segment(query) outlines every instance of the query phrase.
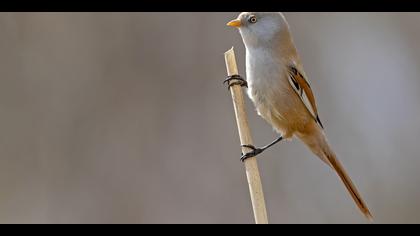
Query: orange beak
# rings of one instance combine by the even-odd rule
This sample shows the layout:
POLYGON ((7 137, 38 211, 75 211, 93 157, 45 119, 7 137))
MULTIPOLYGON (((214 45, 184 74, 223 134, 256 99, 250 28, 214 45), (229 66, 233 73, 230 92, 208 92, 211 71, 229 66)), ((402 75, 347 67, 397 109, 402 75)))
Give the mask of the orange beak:
POLYGON ((227 23, 227 26, 235 27, 238 28, 242 26, 240 25, 242 25, 240 20, 236 19, 234 20, 233 20, 227 23))

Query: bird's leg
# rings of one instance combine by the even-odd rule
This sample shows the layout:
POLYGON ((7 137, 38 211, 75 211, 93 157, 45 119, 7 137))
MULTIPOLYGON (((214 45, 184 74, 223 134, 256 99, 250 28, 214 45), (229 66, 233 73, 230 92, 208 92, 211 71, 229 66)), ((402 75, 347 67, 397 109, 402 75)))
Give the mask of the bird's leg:
POLYGON ((246 147, 251 149, 253 150, 247 153, 243 154, 242 153, 241 159, 242 163, 245 159, 256 156, 264 151, 282 140, 284 138, 281 136, 269 144, 260 148, 256 148, 255 146, 251 145, 241 145, 241 147, 246 147))
POLYGON ((228 76, 224 81, 223 84, 227 83, 228 84, 228 88, 230 91, 230 87, 232 87, 234 85, 239 85, 243 87, 248 87, 247 81, 244 79, 239 75, 230 75, 232 76, 228 76), (232 82, 230 81, 235 80, 232 82))

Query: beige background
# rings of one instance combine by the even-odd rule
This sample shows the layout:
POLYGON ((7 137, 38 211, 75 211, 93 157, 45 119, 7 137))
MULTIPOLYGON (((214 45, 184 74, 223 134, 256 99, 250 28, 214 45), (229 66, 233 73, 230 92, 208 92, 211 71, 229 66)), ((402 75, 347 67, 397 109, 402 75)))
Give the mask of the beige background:
MULTIPOLYGON (((0 223, 254 223, 243 165, 239 161, 240 149, 230 96, 221 82, 226 75, 222 53, 234 45, 236 49, 240 71, 244 76, 244 48, 238 32, 224 25, 238 13, 0 13, 0 223)), ((321 116, 331 143, 370 207, 377 223, 420 223, 420 157, 420 79, 420 13, 286 13, 318 102, 321 116)), ((270 223, 366 223, 336 175, 317 159, 298 140, 277 145, 259 157, 270 223)), ((276 137, 269 126, 256 115, 251 103, 247 100, 250 123, 256 143, 262 146, 276 137)))

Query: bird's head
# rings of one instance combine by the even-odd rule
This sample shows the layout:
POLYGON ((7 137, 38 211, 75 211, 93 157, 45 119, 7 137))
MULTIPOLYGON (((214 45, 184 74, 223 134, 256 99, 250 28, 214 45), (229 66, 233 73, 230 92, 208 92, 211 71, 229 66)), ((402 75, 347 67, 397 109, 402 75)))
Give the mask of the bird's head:
POLYGON ((238 28, 243 40, 246 47, 251 47, 272 46, 281 40, 283 33, 288 33, 288 25, 282 13, 276 12, 243 12, 236 18, 228 23, 226 25, 238 28))

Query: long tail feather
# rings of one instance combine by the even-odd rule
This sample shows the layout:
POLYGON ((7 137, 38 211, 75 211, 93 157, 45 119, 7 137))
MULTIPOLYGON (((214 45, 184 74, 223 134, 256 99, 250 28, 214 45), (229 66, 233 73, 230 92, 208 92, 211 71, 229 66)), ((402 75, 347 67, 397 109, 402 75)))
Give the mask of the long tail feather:
POLYGON ((331 153, 325 153, 326 156, 334 170, 336 171, 339 176, 352 197, 356 204, 364 215, 366 216, 368 220, 373 221, 373 218, 366 204, 357 190, 355 186, 342 165, 336 157, 334 153, 330 152, 331 153))
POLYGON ((337 158, 335 154, 332 150, 322 129, 321 129, 314 123, 312 129, 308 129, 309 132, 297 135, 317 156, 334 170, 335 170, 338 175, 341 179, 350 194, 358 207, 365 216, 371 221, 373 220, 372 215, 369 210, 366 204, 363 200, 349 176, 346 172, 344 168, 337 158))

